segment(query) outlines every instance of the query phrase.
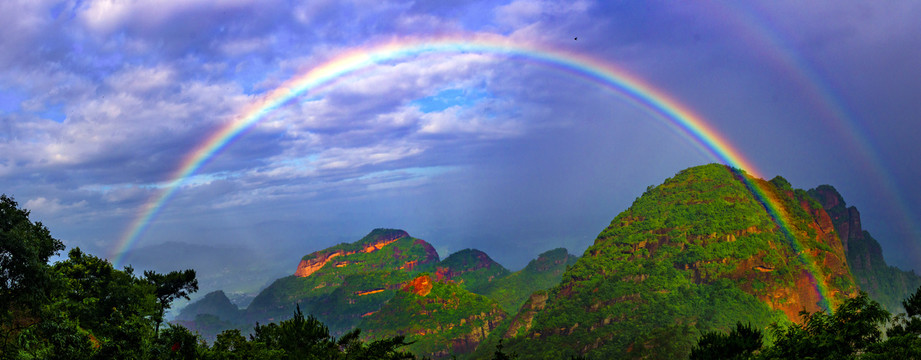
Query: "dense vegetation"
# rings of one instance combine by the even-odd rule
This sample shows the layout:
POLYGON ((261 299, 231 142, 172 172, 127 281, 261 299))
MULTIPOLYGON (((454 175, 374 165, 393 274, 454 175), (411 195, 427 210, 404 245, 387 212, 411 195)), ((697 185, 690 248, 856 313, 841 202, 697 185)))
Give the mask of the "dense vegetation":
MULTIPOLYGON (((338 245, 306 255, 299 267, 311 269, 308 276, 291 275, 277 280, 258 295, 246 310, 237 311, 221 293, 213 293, 192 304, 180 314, 178 323, 200 332, 206 340, 213 341, 223 329, 238 329, 244 334, 252 332, 252 324, 256 322, 273 322, 285 319, 294 311, 295 304, 329 326, 331 334, 338 336, 358 326, 366 330, 365 334, 388 335, 404 334, 414 342, 410 349, 420 354, 443 355, 449 350, 458 355, 472 351, 500 321, 509 322, 506 313, 514 314, 532 292, 556 286, 565 269, 577 259, 562 249, 551 250, 542 254, 521 271, 511 273, 480 250, 466 249, 456 252, 440 262, 430 243, 414 238, 402 230, 376 229, 356 242, 338 245), (401 294, 399 287, 422 274, 429 274, 439 284, 431 295, 420 298, 428 307, 456 303, 463 311, 440 311, 436 318, 446 324, 465 324, 448 331, 428 331, 424 337, 400 325, 419 316, 418 307, 391 305, 406 300, 407 294, 401 294), (487 321, 486 330, 474 335, 469 331, 471 322, 482 323, 482 319, 473 321, 465 310, 479 310, 488 297, 502 308, 481 312, 497 318, 487 321), (445 285, 455 290, 450 292, 439 291, 445 285), (373 321, 386 316, 387 321, 373 321)), ((498 338, 486 345, 494 346, 498 338)))
POLYGON ((324 257, 328 254, 340 253, 318 270, 305 277, 292 275, 277 280, 259 294, 245 311, 245 318, 236 322, 248 323, 276 321, 287 318, 293 312, 295 304, 299 304, 305 312, 312 314, 329 326, 333 334, 343 334, 358 325, 361 315, 378 310, 384 302, 394 296, 396 287, 424 271, 430 271, 438 260, 437 254, 428 243, 411 237, 401 230, 377 229, 355 243, 342 244, 305 256, 304 261, 324 257), (369 246, 389 237, 396 240, 378 250, 367 252, 363 250, 369 246))
POLYGON ((489 286, 499 280, 508 276, 511 272, 507 269, 494 261, 484 252, 474 249, 463 249, 452 254, 437 264, 437 277, 450 279, 471 292, 482 294, 484 288, 489 286))
POLYGON ((877 242, 859 227, 859 218, 829 186, 807 191, 795 189, 780 176, 766 182, 720 164, 689 168, 647 191, 612 221, 580 259, 559 248, 542 254, 521 271, 511 273, 479 250, 465 249, 440 262, 431 245, 400 230, 377 229, 355 243, 342 244, 305 256, 295 275, 276 280, 244 310, 237 309, 222 292, 214 292, 187 308, 176 323, 163 325, 163 317, 174 301, 198 290, 194 270, 136 275, 131 267, 116 269, 107 261, 72 248, 66 259, 50 265, 49 259, 65 247, 13 200, 0 195, 0 359, 164 359, 402 359, 416 356, 476 358, 698 358, 776 359, 787 358, 846 359, 921 358, 921 278, 885 265, 877 242), (900 303, 911 288, 919 290, 900 303), (907 313, 890 317, 897 307, 907 313), (854 280, 870 293, 858 292, 854 280))
POLYGON ((739 323, 729 333, 711 332, 702 336, 690 354, 691 360, 724 359, 741 359, 762 360, 785 359, 921 359, 921 287, 916 292, 902 302, 906 312, 893 317, 878 303, 874 301, 864 292, 853 298, 847 299, 832 314, 823 311, 812 313, 801 311, 801 323, 784 325, 774 324, 769 328, 774 342, 767 345, 759 328, 739 323))
POLYGON ((306 317, 296 308, 292 319, 271 324, 255 326, 253 336, 248 340, 237 330, 228 330, 220 334, 211 347, 183 326, 169 324, 161 329, 163 315, 174 300, 198 290, 194 270, 175 271, 165 274, 145 272, 143 277, 135 275, 131 266, 119 271, 106 260, 84 253, 78 248, 71 249, 66 260, 49 265, 49 259, 64 249, 63 242, 52 237, 49 230, 39 222, 31 222, 29 211, 20 208, 12 198, 0 194, 0 359, 406 359, 414 357, 400 349, 407 344, 401 336, 368 342, 363 341, 358 330, 351 331, 337 339, 329 334, 328 328, 313 317, 306 317))
POLYGON ((558 284, 564 271, 576 261, 577 257, 570 254, 563 247, 542 253, 535 259, 529 262, 525 268, 492 282, 483 288, 478 293, 495 300, 510 314, 515 314, 529 296, 537 291, 548 289, 558 284))
POLYGON ((833 261, 821 262, 812 259, 836 259, 845 257, 835 237, 822 231, 811 214, 800 205, 803 200, 809 206, 809 198, 803 191, 794 191, 782 177, 768 183, 722 165, 707 165, 684 170, 659 186, 651 187, 627 210, 617 216, 579 260, 563 275, 562 282, 550 291, 541 311, 535 313, 530 329, 505 340, 507 349, 528 358, 564 358, 575 355, 603 358, 686 357, 701 334, 714 329, 725 329, 740 319, 760 329, 772 323, 789 323, 789 315, 805 307, 814 311, 823 307, 809 276, 812 272, 808 264, 814 264, 816 278, 830 288, 833 304, 839 303, 856 290, 847 268, 833 261), (752 187, 757 187, 772 204, 779 204, 779 214, 768 213, 764 199, 753 196, 752 187))
POLYGON ((359 326, 370 335, 377 337, 405 336, 408 341, 415 342, 406 348, 419 356, 444 357, 472 352, 479 344, 507 315, 494 300, 470 292, 455 283, 434 281, 426 273, 415 280, 428 284, 422 289, 415 289, 410 286, 399 292, 378 311, 364 318, 359 326))

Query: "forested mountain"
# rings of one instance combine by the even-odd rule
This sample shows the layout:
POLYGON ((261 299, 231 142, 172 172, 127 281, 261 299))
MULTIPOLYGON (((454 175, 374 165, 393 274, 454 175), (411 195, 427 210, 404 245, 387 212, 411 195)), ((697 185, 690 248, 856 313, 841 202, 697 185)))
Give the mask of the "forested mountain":
POLYGON ((296 305, 329 325, 332 334, 342 334, 355 327, 364 329, 363 340, 379 336, 406 336, 414 353, 438 358, 450 356, 491 358, 501 339, 505 351, 527 358, 640 358, 687 357, 702 333, 732 328, 739 320, 762 332, 772 324, 787 326, 802 321, 800 311, 819 313, 834 309, 864 289, 891 310, 900 308, 900 301, 921 284, 916 275, 887 266, 877 243, 860 226, 858 213, 829 185, 808 191, 793 188, 782 176, 768 181, 754 178, 737 169, 715 164, 685 169, 658 186, 651 186, 626 210, 618 215, 579 259, 560 248, 543 253, 520 271, 510 272, 481 251, 467 248, 440 261, 431 245, 400 230, 377 229, 356 243, 342 244, 304 256, 293 275, 278 280, 257 296, 239 318, 231 320, 199 315, 194 322, 235 324, 239 328, 288 318, 296 305))
POLYGON ((513 273, 494 261, 484 252, 474 249, 461 250, 440 261, 433 247, 426 241, 414 238, 404 231, 391 229, 376 229, 355 243, 342 244, 306 255, 298 264, 293 275, 278 279, 257 295, 249 307, 235 312, 223 293, 212 293, 185 308, 176 322, 197 331, 206 339, 212 340, 224 329, 238 329, 245 333, 251 331, 253 324, 279 321, 289 318, 297 305, 305 313, 314 316, 328 326, 332 335, 340 335, 358 326, 365 329, 365 337, 405 335, 413 344, 410 349, 434 357, 470 353, 497 326, 502 323, 535 291, 550 288, 558 283, 567 266, 577 258, 561 248, 543 253, 521 270, 513 273), (418 285, 424 278, 434 291, 422 293, 401 291, 418 285), (431 327, 420 331, 419 326, 431 327), (411 323, 410 329, 402 326, 411 323))
POLYGON ((496 300, 507 312, 514 314, 534 291, 548 289, 558 284, 564 271, 579 258, 570 254, 563 248, 545 251, 535 259, 529 262, 525 268, 493 282, 484 287, 479 293, 496 300))
POLYGON ((436 280, 450 280, 457 283, 469 291, 476 293, 481 293, 484 288, 507 276, 511 273, 508 269, 497 263, 485 253, 479 250, 473 249, 464 249, 450 255, 438 264, 436 274, 436 280))
POLYGON ((469 353, 475 350, 491 331, 497 327, 508 315, 495 300, 469 292, 458 284, 450 281, 432 279, 430 275, 425 274, 404 285, 396 295, 384 304, 380 310, 363 318, 359 326, 369 339, 383 337, 406 336, 406 340, 413 343, 405 348, 418 356, 442 358, 469 353))
POLYGON ((538 309, 528 325, 512 324, 520 330, 506 340, 507 348, 528 358, 558 359, 576 355, 587 355, 594 358, 686 357, 702 332, 726 328, 740 320, 761 329, 774 322, 797 320, 799 310, 817 311, 840 303, 858 291, 847 265, 843 248, 823 208, 803 191, 794 189, 780 177, 769 182, 751 177, 738 170, 719 165, 706 165, 682 171, 659 186, 651 187, 626 210, 617 216, 547 295, 532 299, 531 308, 538 309), (752 189, 764 192, 763 198, 754 197, 752 189))

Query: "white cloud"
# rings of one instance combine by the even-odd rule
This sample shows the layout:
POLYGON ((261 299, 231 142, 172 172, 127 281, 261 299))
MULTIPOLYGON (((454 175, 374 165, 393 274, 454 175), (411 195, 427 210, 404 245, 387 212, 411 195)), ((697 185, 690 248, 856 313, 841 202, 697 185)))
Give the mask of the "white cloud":
POLYGON ((518 122, 501 118, 495 118, 491 119, 479 113, 456 106, 452 106, 442 111, 426 113, 421 116, 421 127, 418 133, 425 134, 449 134, 453 135, 470 134, 483 138, 494 138, 514 136, 520 134, 523 129, 518 122))
POLYGON ((120 27, 128 25, 136 26, 151 27, 159 25, 170 19, 173 15, 200 8, 209 8, 213 10, 219 10, 225 8, 232 8, 254 3, 252 0, 223 0, 219 1, 209 0, 96 0, 85 3, 79 17, 90 28, 96 31, 106 33, 111 32, 120 27))
POLYGON ((24 208, 29 209, 41 217, 53 215, 66 211, 71 211, 81 209, 87 205, 87 201, 83 200, 68 204, 64 204, 58 198, 48 199, 44 197, 38 197, 25 201, 24 208))

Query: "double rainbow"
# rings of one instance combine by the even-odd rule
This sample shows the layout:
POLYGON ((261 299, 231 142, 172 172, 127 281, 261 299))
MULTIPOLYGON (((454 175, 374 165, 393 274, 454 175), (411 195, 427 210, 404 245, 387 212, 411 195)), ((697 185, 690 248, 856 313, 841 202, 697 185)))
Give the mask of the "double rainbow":
MULTIPOLYGON (((480 35, 401 39, 377 45, 354 48, 286 82, 243 110, 234 120, 227 123, 194 149, 182 162, 161 192, 146 204, 120 240, 112 254, 113 264, 118 267, 129 249, 134 245, 157 214, 182 185, 206 163, 242 133, 256 124, 268 114, 292 99, 332 83, 337 80, 379 63, 404 59, 430 53, 443 53, 452 54, 469 53, 490 54, 534 62, 565 71, 590 80, 620 95, 676 128, 719 162, 745 170, 754 177, 760 177, 755 168, 730 142, 691 110, 652 85, 613 65, 594 58, 564 50, 537 45, 516 43, 504 37, 480 35)), ((745 176, 740 176, 776 221, 810 272, 820 297, 825 302, 827 291, 823 279, 814 277, 818 274, 811 260, 806 257, 781 212, 782 207, 745 176)))

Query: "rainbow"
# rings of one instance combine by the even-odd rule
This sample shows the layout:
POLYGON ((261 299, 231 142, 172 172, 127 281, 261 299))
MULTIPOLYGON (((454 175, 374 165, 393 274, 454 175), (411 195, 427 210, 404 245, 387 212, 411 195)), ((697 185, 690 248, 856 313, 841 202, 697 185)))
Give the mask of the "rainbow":
MULTIPOLYGON (((820 114, 816 119, 824 119, 827 126, 853 146, 856 157, 860 159, 864 169, 862 173, 876 175, 879 187, 887 198, 886 202, 896 208, 894 214, 900 218, 901 226, 911 234, 921 234, 921 228, 916 220, 918 218, 906 201, 909 197, 899 195, 898 187, 890 171, 883 166, 884 162, 875 147, 865 135, 869 132, 848 105, 833 88, 827 74, 822 74, 819 68, 802 56, 793 44, 786 40, 792 38, 791 34, 783 34, 782 29, 765 15, 772 12, 763 9, 763 5, 754 2, 745 4, 738 2, 707 2, 706 7, 708 12, 729 22, 734 30, 738 30, 738 35, 750 44, 760 44, 750 48, 758 52, 757 56, 766 60, 780 73, 787 74, 802 92, 806 101, 811 104, 820 114)), ((916 259, 921 257, 921 248, 917 241, 902 242, 912 253, 916 259)))
MULTIPOLYGON (((613 65, 578 53, 532 44, 516 43, 504 37, 488 35, 400 39, 376 45, 359 47, 343 53, 289 80, 246 108, 233 120, 221 127, 185 157, 161 191, 146 204, 124 234, 112 254, 113 264, 119 268, 125 254, 135 244, 158 213, 182 185, 204 165, 242 133, 256 124, 268 114, 294 98, 327 86, 346 76, 352 75, 375 64, 404 59, 430 53, 447 53, 452 54, 471 53, 490 54, 535 62, 565 71, 590 80, 623 97, 665 121, 719 162, 737 168, 745 169, 752 177, 761 177, 750 162, 724 137, 698 115, 665 93, 624 70, 613 65)), ((825 302, 828 294, 824 281, 814 277, 818 272, 793 235, 779 204, 769 196, 744 174, 739 176, 762 203, 788 239, 808 269, 821 299, 825 302)))

